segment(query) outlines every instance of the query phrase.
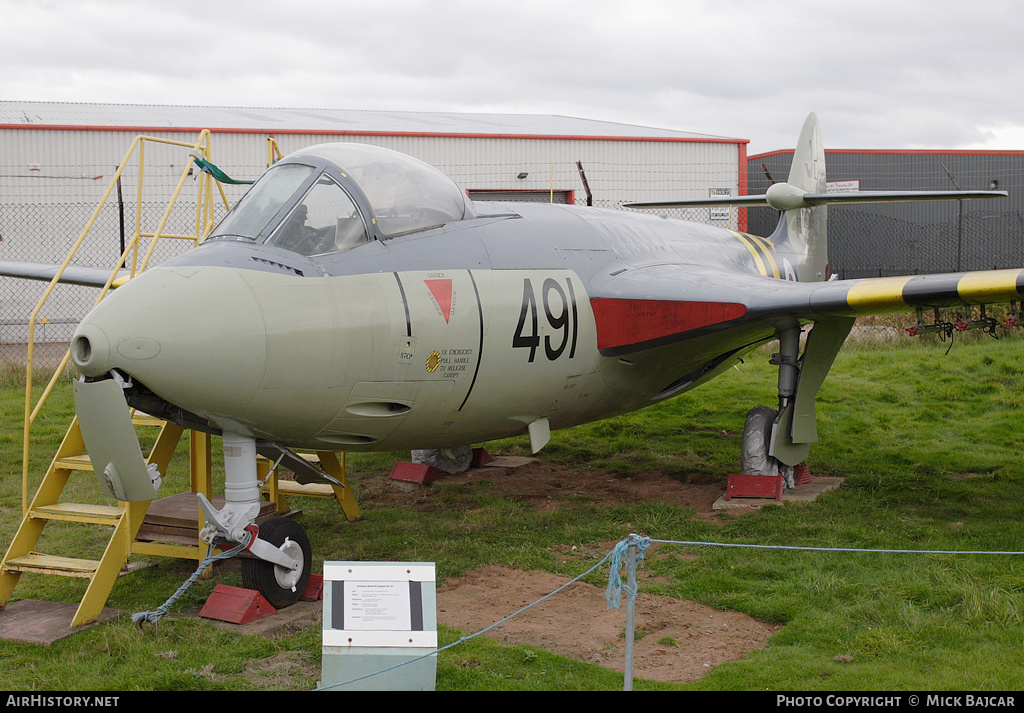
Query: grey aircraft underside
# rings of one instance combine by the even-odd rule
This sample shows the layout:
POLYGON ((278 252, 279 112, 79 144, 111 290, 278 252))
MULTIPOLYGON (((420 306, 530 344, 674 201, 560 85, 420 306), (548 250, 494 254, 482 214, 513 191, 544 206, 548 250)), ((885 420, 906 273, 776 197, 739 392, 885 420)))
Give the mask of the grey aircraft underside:
MULTIPOLYGON (((156 498, 154 483, 126 426, 127 403, 153 415, 224 436, 227 503, 219 510, 202 498, 208 542, 246 542, 259 505, 256 452, 302 466, 290 449, 391 450, 454 448, 527 432, 535 452, 547 442, 550 430, 612 416, 670 398, 712 379, 762 342, 779 339, 779 407, 747 427, 748 461, 777 472, 802 462, 816 438, 814 397, 857 315, 1021 299, 1024 270, 845 281, 827 279, 826 203, 992 197, 999 193, 825 194, 824 150, 813 114, 801 134, 789 180, 763 195, 689 203, 773 206, 781 211, 780 227, 768 238, 645 214, 555 205, 471 203, 450 179, 426 164, 385 149, 341 142, 300 150, 272 166, 199 247, 125 282, 86 316, 72 339, 71 358, 83 377, 74 387, 82 431, 104 492, 125 501, 156 498), (800 329, 815 324, 801 354, 800 329)), ((309 569, 308 549, 254 538, 250 550, 265 569, 300 575, 278 577, 279 587, 301 590, 309 569)), ((51 279, 42 266, 1 265, 0 273, 51 279)), ((91 284, 87 269, 78 270, 74 281, 91 284)), ((302 478, 329 477, 306 468, 302 478)))

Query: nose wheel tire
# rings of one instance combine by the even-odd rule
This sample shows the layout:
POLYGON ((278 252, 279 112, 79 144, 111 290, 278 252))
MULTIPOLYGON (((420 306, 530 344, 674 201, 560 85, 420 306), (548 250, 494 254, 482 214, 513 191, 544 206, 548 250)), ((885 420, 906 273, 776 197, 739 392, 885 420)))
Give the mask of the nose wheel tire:
POLYGON ((278 609, 287 607, 297 602, 305 590, 311 571, 311 548, 307 535, 298 523, 288 517, 275 517, 260 525, 259 537, 282 550, 286 554, 299 562, 299 566, 293 570, 264 560, 253 558, 241 559, 242 586, 259 591, 271 605, 278 609))

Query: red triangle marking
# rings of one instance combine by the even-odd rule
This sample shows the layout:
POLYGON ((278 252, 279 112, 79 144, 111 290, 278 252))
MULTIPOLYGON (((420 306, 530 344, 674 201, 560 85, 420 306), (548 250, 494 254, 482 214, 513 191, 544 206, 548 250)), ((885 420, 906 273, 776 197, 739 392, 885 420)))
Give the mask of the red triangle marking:
POLYGON ((439 280, 424 280, 424 281, 442 312, 447 324, 449 321, 451 312, 452 302, 453 288, 451 279, 443 279, 439 280))

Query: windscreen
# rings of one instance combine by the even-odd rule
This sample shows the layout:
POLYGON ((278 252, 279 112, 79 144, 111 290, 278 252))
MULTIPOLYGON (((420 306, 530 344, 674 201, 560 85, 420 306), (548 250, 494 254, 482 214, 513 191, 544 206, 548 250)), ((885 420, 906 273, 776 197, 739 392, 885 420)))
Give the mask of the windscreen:
POLYGON ((308 256, 346 251, 368 240, 363 219, 352 200, 336 181, 326 174, 318 179, 275 231, 267 243, 308 256))
POLYGON ((253 186, 233 208, 214 230, 210 237, 258 238, 314 170, 312 167, 300 164, 285 164, 270 168, 253 186))

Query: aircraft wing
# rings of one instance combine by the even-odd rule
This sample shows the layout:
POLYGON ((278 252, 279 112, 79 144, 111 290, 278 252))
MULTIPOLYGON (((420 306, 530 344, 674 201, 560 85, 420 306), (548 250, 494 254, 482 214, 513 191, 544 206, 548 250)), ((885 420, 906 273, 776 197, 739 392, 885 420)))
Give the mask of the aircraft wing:
MULTIPOLYGON (((60 276, 59 282, 69 284, 85 286, 104 287, 110 279, 112 271, 108 268, 81 266, 68 266, 60 273, 60 266, 56 264, 4 261, 0 261, 0 276, 4 276, 45 281, 50 282, 59 272, 60 276)), ((122 269, 118 273, 111 286, 118 286, 126 280, 130 274, 128 270, 122 269)))
POLYGON ((1024 269, 1019 269, 817 282, 798 282, 676 265, 656 265, 625 270, 593 287, 590 295, 597 325, 599 350, 607 356, 624 354, 729 329, 744 324, 780 325, 795 318, 804 321, 915 311, 919 307, 929 309, 1024 300, 1024 269))

